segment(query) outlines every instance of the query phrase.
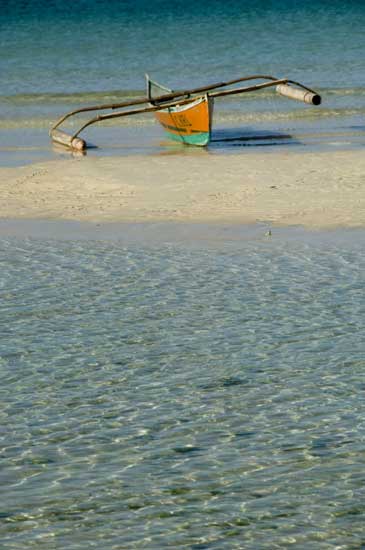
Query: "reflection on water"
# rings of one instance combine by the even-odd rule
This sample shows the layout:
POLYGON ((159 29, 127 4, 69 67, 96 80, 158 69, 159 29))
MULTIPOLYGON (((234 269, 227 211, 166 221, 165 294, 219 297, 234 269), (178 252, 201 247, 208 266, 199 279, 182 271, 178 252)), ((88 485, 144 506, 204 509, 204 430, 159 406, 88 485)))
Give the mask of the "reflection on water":
POLYGON ((309 244, 299 241, 273 238, 241 241, 213 246, 156 243, 150 246, 112 241, 71 241, 1 238, 0 358, 1 474, 0 532, 4 548, 199 548, 342 548, 360 548, 364 538, 365 489, 364 465, 364 286, 365 258, 363 247, 350 243, 309 244))

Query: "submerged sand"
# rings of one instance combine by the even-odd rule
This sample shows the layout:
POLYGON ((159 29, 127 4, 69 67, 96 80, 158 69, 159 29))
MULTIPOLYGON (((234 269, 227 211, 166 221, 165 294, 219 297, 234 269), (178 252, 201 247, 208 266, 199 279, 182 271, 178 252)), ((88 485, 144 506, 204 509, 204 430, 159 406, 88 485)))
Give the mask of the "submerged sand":
POLYGON ((1 189, 0 218, 8 218, 91 221, 96 222, 133 222, 176 221, 242 223, 268 222, 274 225, 290 225, 297 224, 312 228, 349 227, 365 227, 365 155, 361 150, 312 153, 281 153, 232 155, 209 154, 205 151, 171 155, 108 157, 87 157, 44 162, 21 167, 0 169, 0 183, 1 189))

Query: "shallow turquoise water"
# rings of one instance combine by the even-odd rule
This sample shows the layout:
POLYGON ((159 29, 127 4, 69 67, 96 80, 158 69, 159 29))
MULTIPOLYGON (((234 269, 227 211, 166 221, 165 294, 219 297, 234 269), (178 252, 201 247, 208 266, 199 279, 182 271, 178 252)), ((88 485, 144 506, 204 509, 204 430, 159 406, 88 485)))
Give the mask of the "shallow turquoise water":
POLYGON ((365 468, 364 379, 365 257, 363 244, 269 238, 211 244, 157 243, 148 244, 107 241, 48 240, 1 237, 0 365, 1 469, 0 539, 4 548, 149 548, 229 549, 234 548, 362 548, 365 543, 365 468))

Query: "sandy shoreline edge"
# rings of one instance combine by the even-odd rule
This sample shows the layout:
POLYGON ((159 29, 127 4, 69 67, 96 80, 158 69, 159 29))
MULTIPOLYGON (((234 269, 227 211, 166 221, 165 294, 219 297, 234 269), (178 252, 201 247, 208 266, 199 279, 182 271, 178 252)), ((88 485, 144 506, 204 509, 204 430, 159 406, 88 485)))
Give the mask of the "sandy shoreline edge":
POLYGON ((299 225, 310 229, 353 228, 365 227, 365 154, 360 150, 311 153, 285 153, 230 155, 191 154, 67 159, 50 161, 14 168, 0 168, 1 201, 0 219, 63 220, 101 223, 124 222, 135 223, 158 222, 176 222, 246 224, 263 223, 276 226, 288 226, 299 225))

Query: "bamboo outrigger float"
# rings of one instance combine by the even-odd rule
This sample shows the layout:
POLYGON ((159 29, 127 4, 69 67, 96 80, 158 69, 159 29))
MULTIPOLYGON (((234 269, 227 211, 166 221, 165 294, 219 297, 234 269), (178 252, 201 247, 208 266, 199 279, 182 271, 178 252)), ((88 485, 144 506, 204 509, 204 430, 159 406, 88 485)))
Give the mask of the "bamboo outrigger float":
POLYGON ((276 87, 276 91, 281 95, 304 102, 311 105, 320 105, 322 97, 313 90, 298 82, 284 78, 280 79, 272 76, 262 75, 253 75, 211 85, 185 90, 173 91, 153 81, 146 74, 147 88, 147 96, 130 101, 83 107, 68 113, 59 119, 50 130, 51 140, 68 148, 81 151, 87 148, 86 141, 79 137, 80 133, 90 125, 107 120, 140 114, 149 112, 153 113, 172 139, 191 145, 205 146, 209 143, 211 136, 213 106, 215 98, 257 91, 271 87, 276 87), (68 118, 81 113, 117 109, 117 112, 98 114, 89 120, 71 134, 58 129, 68 118), (265 81, 249 86, 234 86, 240 83, 258 79, 265 81))

